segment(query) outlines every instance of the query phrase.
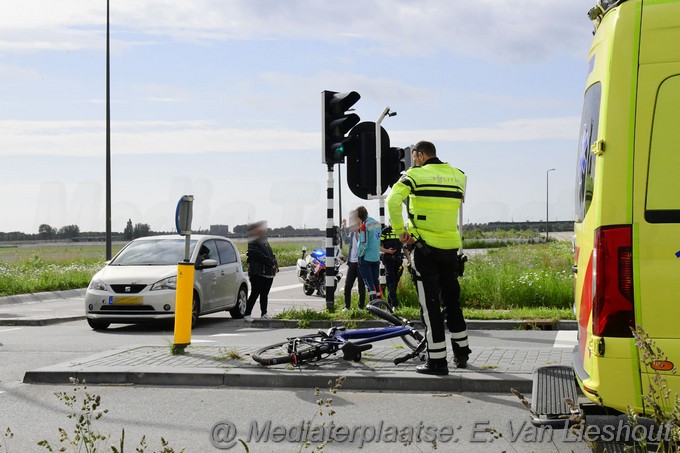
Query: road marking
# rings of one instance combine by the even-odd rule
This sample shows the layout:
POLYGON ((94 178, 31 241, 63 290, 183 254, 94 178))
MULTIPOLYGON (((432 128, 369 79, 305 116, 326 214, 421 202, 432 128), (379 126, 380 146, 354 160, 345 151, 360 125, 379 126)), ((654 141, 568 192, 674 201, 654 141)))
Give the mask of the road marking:
POLYGON ((0 395, 1 394, 5 393, 5 391, 0 391, 0 395))
POLYGON ((577 330, 559 330, 556 335, 553 347, 556 348, 573 348, 577 343, 577 330))
POLYGON ((191 342, 194 343, 214 343, 217 341, 212 340, 194 339, 192 339, 191 342))
POLYGON ((21 330, 21 327, 16 327, 18 328, 13 328, 1 330, 0 329, 0 333, 13 331, 20 330, 21 330))
POLYGON ((297 284, 290 285, 272 288, 270 291, 270 293, 292 289, 296 288, 300 288, 302 284, 301 283, 297 283, 297 284))
POLYGON ((244 336, 244 334, 232 333, 222 333, 220 334, 214 334, 210 336, 213 337, 221 337, 238 336, 244 336))

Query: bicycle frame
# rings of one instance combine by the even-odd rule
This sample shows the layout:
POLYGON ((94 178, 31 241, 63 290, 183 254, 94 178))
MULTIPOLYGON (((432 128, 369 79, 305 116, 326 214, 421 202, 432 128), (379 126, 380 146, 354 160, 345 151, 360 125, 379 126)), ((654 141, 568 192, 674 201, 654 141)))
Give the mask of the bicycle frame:
POLYGON ((362 345, 388 339, 400 337, 410 334, 413 330, 412 326, 405 325, 407 326, 394 326, 371 328, 347 330, 338 330, 328 336, 338 339, 341 345, 351 340, 356 345, 362 345))

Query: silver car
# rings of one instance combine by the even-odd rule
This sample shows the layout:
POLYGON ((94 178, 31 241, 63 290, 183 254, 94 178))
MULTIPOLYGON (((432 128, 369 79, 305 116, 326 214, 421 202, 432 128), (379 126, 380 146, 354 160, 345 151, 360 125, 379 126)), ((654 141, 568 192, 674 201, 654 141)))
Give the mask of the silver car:
MULTIPOLYGON (((95 330, 105 329, 112 323, 132 323, 174 319, 177 276, 177 263, 183 260, 185 252, 185 238, 181 236, 153 236, 137 239, 129 243, 93 277, 86 293, 85 307, 88 324, 95 330)), ((232 242, 223 236, 192 235, 190 242, 191 263, 195 263, 192 321, 192 327, 200 315, 226 310, 230 312, 232 318, 242 318, 245 311, 248 291, 247 279, 243 271, 240 254, 232 242)))

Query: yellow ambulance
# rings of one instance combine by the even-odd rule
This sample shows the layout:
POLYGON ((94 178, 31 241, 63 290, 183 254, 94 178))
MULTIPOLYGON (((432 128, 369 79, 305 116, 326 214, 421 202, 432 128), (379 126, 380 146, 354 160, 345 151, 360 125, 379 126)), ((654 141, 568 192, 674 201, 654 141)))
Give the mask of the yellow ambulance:
MULTIPOLYGON (((648 389, 653 370, 643 363, 631 332, 634 326, 641 326, 667 355, 667 361, 654 364, 674 392, 680 391, 680 377, 670 371, 680 363, 680 0, 600 0, 589 13, 595 30, 588 58, 588 72, 583 106, 577 163, 575 240, 575 312, 578 323, 578 345, 575 349, 573 373, 583 393, 594 402, 624 412, 628 405, 641 414, 651 413, 642 396, 648 389)), ((555 388, 558 379, 570 374, 564 370, 553 369, 534 377, 534 392, 538 381, 555 388)), ((561 393, 551 400, 534 393, 534 400, 544 416, 556 411, 561 393)))

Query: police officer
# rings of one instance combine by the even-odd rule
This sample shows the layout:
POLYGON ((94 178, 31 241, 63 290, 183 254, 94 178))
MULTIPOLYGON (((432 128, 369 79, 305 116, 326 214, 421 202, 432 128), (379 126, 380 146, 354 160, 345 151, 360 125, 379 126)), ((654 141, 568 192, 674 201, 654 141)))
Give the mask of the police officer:
POLYGON ((435 145, 426 141, 420 141, 412 149, 413 167, 405 172, 394 186, 386 201, 390 223, 395 232, 402 231, 400 239, 407 247, 412 248, 411 263, 415 275, 419 300, 426 329, 427 351, 428 358, 425 364, 417 367, 416 372, 427 374, 448 375, 447 352, 443 307, 452 344, 455 365, 459 368, 465 368, 470 354, 465 321, 459 304, 460 288, 458 281, 458 250, 462 244, 457 224, 458 211, 464 196, 466 178, 463 172, 437 159, 435 145), (408 197, 408 224, 405 229, 402 215, 402 202, 408 197))
POLYGON ((397 289, 398 283, 403 272, 403 261, 402 244, 399 238, 399 233, 395 233, 390 226, 383 228, 381 235, 381 243, 380 250, 382 254, 381 258, 385 269, 385 277, 388 294, 388 302, 393 309, 398 308, 397 289))

